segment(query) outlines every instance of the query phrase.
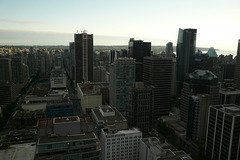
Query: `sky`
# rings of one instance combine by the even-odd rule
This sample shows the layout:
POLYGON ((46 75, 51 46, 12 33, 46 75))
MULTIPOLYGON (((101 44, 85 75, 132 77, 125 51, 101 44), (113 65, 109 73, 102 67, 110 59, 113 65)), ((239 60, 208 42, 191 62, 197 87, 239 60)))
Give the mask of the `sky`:
POLYGON ((94 45, 127 45, 130 38, 139 39, 152 42, 152 45, 166 45, 167 42, 172 42, 176 46, 178 32, 179 28, 197 28, 197 47, 213 47, 221 50, 236 51, 237 47, 238 39, 240 39, 240 0, 147 0, 0 0, 0 45, 6 44, 11 45, 67 45, 74 39, 74 33, 86 30, 90 34, 94 34, 94 45))

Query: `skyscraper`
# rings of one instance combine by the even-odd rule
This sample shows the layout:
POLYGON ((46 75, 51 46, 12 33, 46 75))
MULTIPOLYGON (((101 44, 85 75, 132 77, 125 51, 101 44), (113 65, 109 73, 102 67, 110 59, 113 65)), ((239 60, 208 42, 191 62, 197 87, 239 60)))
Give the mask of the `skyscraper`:
MULTIPOLYGON (((186 123, 188 123, 189 107, 194 107, 194 105, 190 106, 189 105, 190 100, 189 98, 193 95, 203 94, 207 94, 212 97, 209 99, 212 101, 208 102, 212 105, 214 104, 215 105, 219 103, 219 93, 218 78, 211 72, 207 70, 197 70, 187 75, 189 76, 186 76, 185 80, 181 94, 180 110, 180 114, 181 120, 185 122, 186 123)), ((193 119, 197 117, 192 117, 193 119)))
POLYGON ((238 43, 237 58, 236 59, 235 70, 234 79, 236 86, 237 89, 240 89, 240 40, 239 38, 238 43))
POLYGON ((128 56, 133 58, 136 59, 136 82, 142 82, 143 80, 143 58, 149 56, 151 56, 151 42, 144 42, 141 40, 134 40, 134 38, 131 38, 129 41, 129 47, 128 56))
POLYGON ((126 116, 126 112, 129 101, 129 87, 132 87, 135 81, 135 60, 132 58, 118 58, 110 67, 110 105, 115 107, 125 116, 126 116))
POLYGON ((166 50, 165 48, 166 55, 169 55, 173 53, 173 43, 172 42, 168 42, 166 45, 166 50))
POLYGON ((205 150, 207 156, 208 155, 214 160, 236 160, 240 158, 240 154, 239 150, 240 146, 240 129, 239 131, 240 125, 240 106, 230 104, 226 105, 218 105, 210 106, 209 110, 208 119, 205 150))
POLYGON ((146 57, 144 58, 143 67, 143 81, 147 86, 151 86, 151 85, 155 87, 154 90, 153 114, 153 118, 156 119, 163 115, 168 115, 170 110, 170 105, 171 89, 172 71, 172 58, 152 57, 146 57))
POLYGON ((152 128, 152 114, 153 100, 154 90, 153 92, 154 87, 152 86, 145 86, 143 82, 136 82, 133 87, 130 88, 129 95, 129 104, 128 111, 129 109, 128 122, 130 127, 135 127, 140 129, 144 135, 148 135, 152 128))
POLYGON ((184 81, 184 78, 186 73, 190 73, 194 71, 194 56, 196 48, 196 38, 197 30, 195 29, 179 29, 178 39, 177 44, 177 91, 179 96, 182 88, 182 85, 184 81))
POLYGON ((11 59, 9 58, 0 58, 0 81, 4 81, 4 82, 8 81, 11 82, 12 80, 12 74, 11 59))
POLYGON ((74 45, 75 55, 75 76, 76 84, 79 83, 81 83, 83 81, 93 81, 93 34, 88 34, 84 32, 80 34, 74 34, 75 41, 74 45))
POLYGON ((75 78, 74 74, 75 76, 75 61, 74 46, 74 42, 69 42, 69 66, 70 64, 69 68, 69 72, 68 70, 70 78, 74 79, 75 78))

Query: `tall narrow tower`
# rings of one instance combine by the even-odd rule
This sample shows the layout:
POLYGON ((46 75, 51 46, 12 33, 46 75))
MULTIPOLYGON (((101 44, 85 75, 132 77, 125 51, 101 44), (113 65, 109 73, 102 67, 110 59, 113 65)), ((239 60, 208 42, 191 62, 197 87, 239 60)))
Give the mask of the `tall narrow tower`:
POLYGON ((177 46, 177 91, 178 95, 180 94, 184 80, 185 75, 186 73, 190 73, 194 71, 194 56, 196 48, 196 40, 197 30, 195 29, 179 29, 179 32, 177 46))
POLYGON ((240 89, 240 40, 239 38, 238 43, 237 58, 236 59, 235 70, 234 79, 236 86, 237 89, 240 89))
POLYGON ((87 34, 84 30, 83 33, 79 34, 74 34, 74 39, 75 61, 75 77, 76 83, 80 83, 84 81, 93 81, 93 34, 87 34))

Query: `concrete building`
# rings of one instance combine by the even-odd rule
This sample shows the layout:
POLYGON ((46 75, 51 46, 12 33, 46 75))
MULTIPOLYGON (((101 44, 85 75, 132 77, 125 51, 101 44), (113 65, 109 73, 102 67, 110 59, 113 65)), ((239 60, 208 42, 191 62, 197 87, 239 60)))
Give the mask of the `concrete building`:
POLYGON ((151 137, 147 138, 144 138, 140 140, 139 160, 192 160, 192 158, 183 151, 173 151, 170 149, 170 145, 166 142, 165 143, 161 143, 156 137, 151 137))
POLYGON ((207 129, 205 151, 206 155, 209 155, 213 160, 226 159, 232 159, 236 160, 240 157, 239 153, 240 141, 240 129, 239 131, 240 125, 240 106, 232 104, 227 104, 225 105, 216 105, 210 106, 209 110, 208 119, 207 129))
POLYGON ((173 74, 172 71, 172 58, 152 57, 145 57, 144 59, 143 78, 144 84, 148 86, 154 86, 154 93, 153 114, 153 118, 156 119, 164 115, 168 115, 170 110, 170 106, 171 88, 171 82, 173 74))
POLYGON ((91 109, 96 107, 102 105, 102 95, 101 91, 97 88, 92 87, 92 86, 87 83, 82 83, 84 84, 78 83, 77 86, 77 95, 78 97, 81 101, 81 106, 84 113, 92 112, 91 111, 91 109))
POLYGON ((107 106, 98 106, 98 108, 96 108, 92 109, 92 115, 97 125, 98 129, 97 135, 101 135, 100 134, 102 128, 107 128, 109 126, 113 126, 118 130, 123 130, 128 128, 127 120, 126 119, 116 108, 109 106, 105 105, 107 106))
POLYGON ((37 71, 37 59, 35 54, 31 53, 32 54, 28 54, 27 58, 28 57, 27 65, 28 63, 29 71, 29 76, 35 76, 37 71))
MULTIPOLYGON (((204 94, 208 94, 208 96, 211 96, 209 104, 218 104, 219 102, 219 92, 218 79, 216 75, 215 75, 211 72, 207 70, 195 70, 195 71, 189 74, 185 77, 185 81, 183 85, 182 94, 181 92, 180 109, 180 114, 181 120, 185 122, 186 123, 188 123, 189 107, 189 99, 191 95, 204 94)), ((193 121, 192 119, 189 121, 193 121)), ((209 107, 207 106, 206 106, 204 107, 209 107)))
POLYGON ((24 77, 25 79, 24 75, 23 60, 22 55, 20 54, 16 54, 14 55, 13 55, 11 60, 12 76, 12 81, 15 83, 24 83, 24 77))
POLYGON ((74 45, 75 63, 75 77, 76 83, 81 83, 84 81, 93 81, 93 34, 87 34, 84 30, 82 34, 74 34, 74 45))
POLYGON ((73 79, 75 78, 75 57, 74 50, 75 52, 74 47, 75 46, 74 42, 69 42, 69 65, 68 70, 69 68, 68 73, 70 78, 73 79))
POLYGON ((139 159, 139 142, 142 137, 142 132, 135 128, 127 130, 116 130, 116 128, 107 128, 101 130, 101 139, 100 137, 102 152, 102 158, 103 160, 107 160, 122 159, 135 160, 139 159))
POLYGON ((233 104, 240 105, 240 90, 234 88, 228 87, 230 88, 221 88, 219 92, 220 93, 219 104, 233 104))
POLYGON ((67 79, 66 74, 64 70, 60 68, 56 68, 51 71, 50 80, 50 87, 52 90, 59 89, 66 89, 67 85, 67 79))
POLYGON ((154 94, 154 87, 152 86, 145 86, 143 82, 135 82, 133 87, 130 88, 129 94, 130 98, 129 96, 128 117, 128 121, 129 127, 135 127, 141 130, 143 134, 144 135, 148 135, 152 128, 152 110, 153 104, 154 98, 153 100, 154 94))
POLYGON ((127 106, 129 103, 129 87, 132 87, 135 81, 135 60, 131 58, 118 58, 110 67, 110 105, 115 107, 125 116, 127 115, 126 110, 127 112, 127 106))
POLYGON ((7 81, 11 82, 12 80, 12 72, 11 59, 9 58, 0 58, 0 81, 6 82, 7 81))
POLYGON ((9 82, 0 82, 0 106, 3 105, 7 105, 14 101, 15 101, 16 97, 15 86, 13 83, 9 82))
POLYGON ((93 74, 94 72, 93 77, 93 82, 106 82, 106 69, 102 66, 97 66, 99 67, 95 67, 93 70, 93 74))
POLYGON ((38 126, 39 133, 40 137, 37 143, 36 158, 37 160, 49 158, 56 159, 81 159, 85 160, 90 159, 101 159, 101 149, 100 144, 96 136, 93 132, 81 132, 84 131, 80 129, 80 124, 81 118, 74 116, 76 117, 68 117, 49 119, 44 119, 39 121, 38 126))

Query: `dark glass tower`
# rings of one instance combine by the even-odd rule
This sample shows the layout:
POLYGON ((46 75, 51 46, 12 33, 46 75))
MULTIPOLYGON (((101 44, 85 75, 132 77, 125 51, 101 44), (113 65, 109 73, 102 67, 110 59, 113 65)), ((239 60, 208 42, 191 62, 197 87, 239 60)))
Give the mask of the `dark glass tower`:
POLYGON ((75 39, 74 47, 75 53, 75 71, 76 83, 80 83, 84 81, 93 81, 93 34, 81 33, 83 34, 76 34, 74 35, 75 39))
POLYGON ((235 70, 234 79, 236 86, 237 89, 240 89, 240 40, 239 38, 238 43, 237 58, 236 59, 235 70))
POLYGON ((134 38, 131 38, 129 41, 129 47, 128 56, 133 58, 136 59, 136 82, 142 82, 143 80, 143 58, 151 55, 151 42, 144 42, 141 40, 134 40, 134 38))
POLYGON ((184 78, 186 73, 190 73, 194 71, 194 56, 196 48, 196 38, 197 30, 195 29, 179 29, 178 39, 177 46, 177 91, 179 96, 182 88, 182 85, 184 81, 184 78))

